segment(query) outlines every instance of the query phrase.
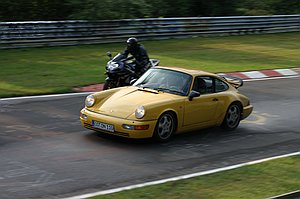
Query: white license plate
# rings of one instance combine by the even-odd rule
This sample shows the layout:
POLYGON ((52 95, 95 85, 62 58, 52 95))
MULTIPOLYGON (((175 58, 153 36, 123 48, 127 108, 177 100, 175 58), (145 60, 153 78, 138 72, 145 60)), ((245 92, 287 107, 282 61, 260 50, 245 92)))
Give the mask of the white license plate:
POLYGON ((111 132, 114 132, 114 126, 109 124, 104 123, 95 121, 93 119, 92 124, 92 126, 99 129, 111 132))

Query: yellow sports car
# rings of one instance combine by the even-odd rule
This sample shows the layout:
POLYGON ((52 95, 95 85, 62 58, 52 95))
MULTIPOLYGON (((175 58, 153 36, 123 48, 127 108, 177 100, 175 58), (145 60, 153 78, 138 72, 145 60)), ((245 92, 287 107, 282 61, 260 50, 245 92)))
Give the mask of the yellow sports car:
POLYGON ((226 129, 231 130, 235 129, 239 124, 240 120, 244 119, 250 115, 253 108, 248 98, 240 93, 237 88, 242 85, 242 81, 227 77, 222 77, 212 73, 202 71, 179 68, 163 67, 154 67, 149 70, 131 86, 116 88, 104 91, 94 93, 86 97, 85 106, 80 113, 80 119, 83 126, 90 129, 124 137, 135 138, 147 138, 152 137, 160 141, 167 141, 176 133, 180 133, 215 126, 221 126, 226 129))

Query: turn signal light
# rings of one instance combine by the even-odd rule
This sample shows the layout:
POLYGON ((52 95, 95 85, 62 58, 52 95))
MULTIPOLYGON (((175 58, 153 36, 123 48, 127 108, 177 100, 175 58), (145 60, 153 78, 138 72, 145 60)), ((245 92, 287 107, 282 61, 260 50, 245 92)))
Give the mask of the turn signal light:
POLYGON ((132 125, 124 124, 121 126, 125 129, 130 130, 145 130, 149 129, 149 125, 132 125))
POLYGON ((133 129, 138 130, 147 130, 149 127, 149 125, 137 125, 133 127, 135 128, 133 129))

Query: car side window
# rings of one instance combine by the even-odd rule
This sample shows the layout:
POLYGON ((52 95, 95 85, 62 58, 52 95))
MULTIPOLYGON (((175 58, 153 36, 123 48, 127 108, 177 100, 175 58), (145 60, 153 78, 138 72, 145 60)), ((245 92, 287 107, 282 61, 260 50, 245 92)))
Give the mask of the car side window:
POLYGON ((215 81, 215 90, 216 92, 220 92, 228 90, 229 86, 224 82, 216 78, 215 81))
POLYGON ((193 89, 194 90, 200 93, 201 94, 206 94, 213 93, 214 91, 213 82, 213 78, 209 77, 196 77, 194 82, 193 89))

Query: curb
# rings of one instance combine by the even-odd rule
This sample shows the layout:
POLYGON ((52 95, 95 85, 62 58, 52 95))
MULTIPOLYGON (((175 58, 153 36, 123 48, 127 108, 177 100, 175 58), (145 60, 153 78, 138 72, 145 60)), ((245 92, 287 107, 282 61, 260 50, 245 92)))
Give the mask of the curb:
MULTIPOLYGON (((266 70, 256 71, 236 72, 222 73, 218 73, 218 75, 222 75, 235 76, 240 78, 244 80, 253 79, 273 78, 276 77, 296 76, 300 74, 300 68, 294 68, 290 69, 278 69, 266 70)), ((78 92, 91 92, 102 91, 103 89, 103 84, 95 84, 91 85, 82 87, 77 87, 73 88, 73 91, 78 92)))
POLYGON ((77 87, 73 88, 73 91, 78 92, 91 92, 102 91, 103 89, 104 84, 95 84, 91 85, 82 87, 77 87))
POLYGON ((217 73, 220 75, 226 75, 239 77, 244 80, 249 79, 255 79, 270 78, 277 77, 292 76, 299 75, 300 73, 300 68, 295 68, 293 69, 279 69, 267 70, 255 71, 239 72, 221 73, 217 73))

